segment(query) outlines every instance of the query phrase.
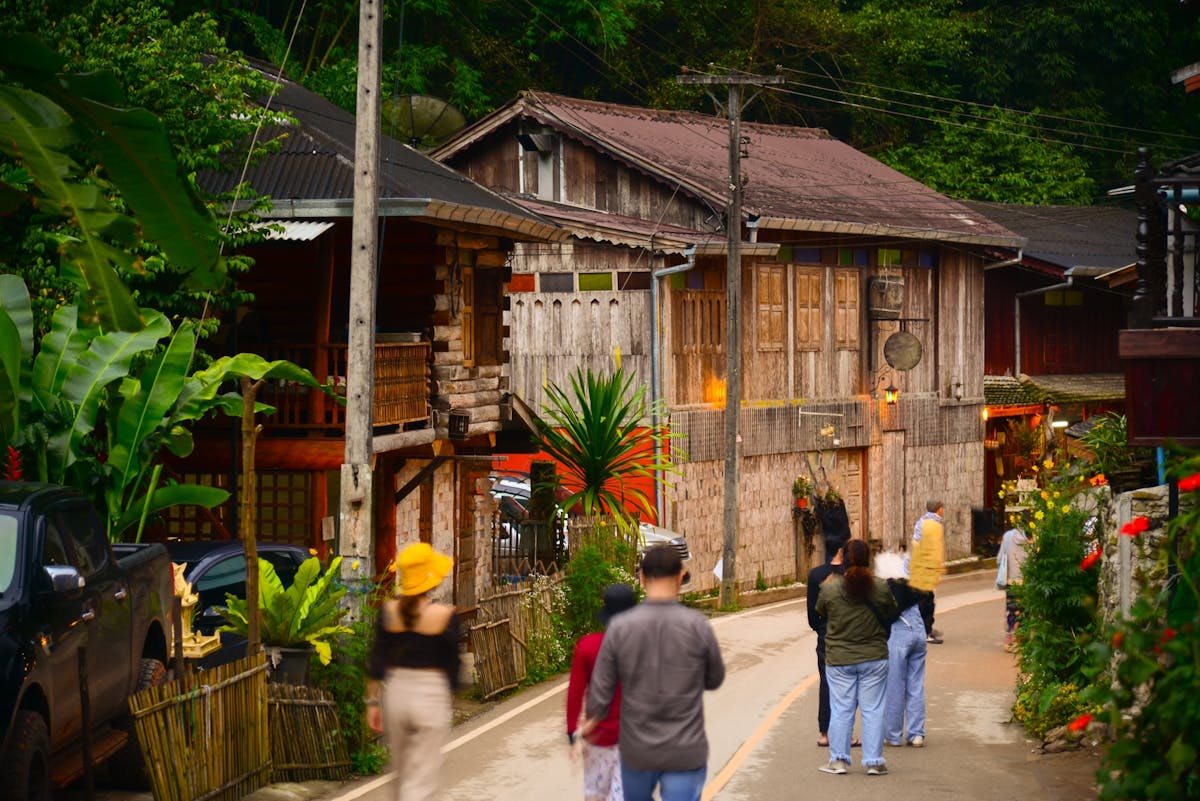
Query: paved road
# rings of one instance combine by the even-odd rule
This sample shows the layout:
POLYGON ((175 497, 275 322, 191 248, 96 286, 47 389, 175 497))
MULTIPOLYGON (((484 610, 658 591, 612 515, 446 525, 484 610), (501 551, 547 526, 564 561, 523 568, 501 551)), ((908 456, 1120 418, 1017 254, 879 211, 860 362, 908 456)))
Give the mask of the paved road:
MULTIPOLYGON (((926 749, 899 748, 886 751, 891 772, 887 777, 867 777, 859 765, 848 776, 830 776, 816 771, 827 759, 827 750, 816 747, 815 637, 807 625, 803 598, 714 619, 713 623, 729 670, 723 688, 707 695, 706 709, 711 752, 705 801, 744 801, 817 795, 824 801, 860 800, 864 792, 883 791, 898 799, 974 798, 983 801, 1069 801, 1096 798, 1089 785, 1094 766, 1088 756, 1045 757, 1034 755, 1019 726, 1009 722, 1014 670, 1012 657, 1002 651, 1003 596, 993 588, 989 571, 947 578, 938 592, 938 627, 946 634, 944 645, 931 645, 928 667, 928 743, 926 749)), ((445 801, 568 799, 581 797, 581 776, 567 763, 563 732, 564 680, 524 692, 455 730, 446 748, 445 801)), ((386 776, 349 784, 329 801, 394 801, 394 787, 386 776)))

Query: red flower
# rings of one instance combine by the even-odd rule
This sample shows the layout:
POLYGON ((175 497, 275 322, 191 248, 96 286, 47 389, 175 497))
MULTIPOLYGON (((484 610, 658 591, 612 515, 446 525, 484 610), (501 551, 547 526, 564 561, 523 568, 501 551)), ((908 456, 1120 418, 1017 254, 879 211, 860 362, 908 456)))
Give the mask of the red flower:
POLYGON ((1123 535, 1133 537, 1148 530, 1150 526, 1150 520, 1143 516, 1139 516, 1126 523, 1119 532, 1123 535))
POLYGON ((0 474, 0 478, 11 481, 19 481, 23 480, 23 471, 22 460, 20 452, 10 445, 7 449, 7 460, 3 470, 0 474))
POLYGON ((1176 634, 1176 630, 1169 628, 1165 628, 1159 640, 1159 644, 1163 644, 1173 639, 1176 634))
POLYGON ((1114 649, 1120 649, 1123 643, 1124 637, 1124 633, 1121 631, 1116 631, 1112 637, 1111 644, 1114 649))
POLYGON ((1098 562, 1102 555, 1102 548, 1097 547, 1086 555, 1080 563, 1080 568, 1082 571, 1086 571, 1098 562))
POLYGON ((1083 714, 1078 717, 1069 724, 1068 725, 1068 729, 1073 732, 1079 732, 1085 729, 1092 719, 1094 717, 1090 714, 1083 714))
POLYGON ((1200 473, 1197 473, 1180 480, 1178 484, 1180 491, 1189 492, 1200 490, 1200 473))

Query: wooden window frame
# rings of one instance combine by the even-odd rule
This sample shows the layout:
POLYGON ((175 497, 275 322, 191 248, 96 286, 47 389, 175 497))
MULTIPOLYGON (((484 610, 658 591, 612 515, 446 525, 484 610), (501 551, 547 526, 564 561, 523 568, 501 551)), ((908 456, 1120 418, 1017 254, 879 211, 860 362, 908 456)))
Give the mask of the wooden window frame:
POLYGON ((796 352, 820 351, 824 345, 824 323, 823 304, 825 268, 796 265, 794 272, 793 284, 795 289, 794 296, 793 333, 796 352), (810 327, 808 339, 801 337, 801 316, 807 312, 811 316, 815 311, 815 323, 810 327), (803 302, 802 284, 816 280, 815 302, 803 302))
POLYGON ((834 342, 836 350, 856 350, 860 348, 861 338, 860 326, 862 305, 861 296, 861 273, 856 269, 836 269, 834 273, 834 342))
POLYGON ((781 264, 755 264, 754 269, 754 292, 756 332, 755 343, 756 350, 763 352, 784 352, 787 346, 787 273, 786 266, 781 264), (778 298, 776 303, 766 298, 768 281, 777 283, 778 298), (772 330, 777 331, 777 336, 772 340, 769 335, 772 330))

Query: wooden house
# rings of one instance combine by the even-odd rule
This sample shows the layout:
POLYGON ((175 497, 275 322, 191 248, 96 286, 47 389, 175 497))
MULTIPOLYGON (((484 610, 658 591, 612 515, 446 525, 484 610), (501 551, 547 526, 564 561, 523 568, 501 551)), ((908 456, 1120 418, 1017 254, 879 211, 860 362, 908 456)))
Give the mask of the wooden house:
MULTIPOLYGON (((930 496, 946 500, 951 556, 964 556, 970 548, 970 509, 982 503, 984 269, 990 249, 1020 247, 1021 239, 979 213, 907 178, 819 130, 744 123, 744 218, 736 221, 742 253, 742 363, 739 582, 791 580, 812 556, 792 515, 791 482, 802 473, 827 482, 845 499, 854 534, 891 546, 905 538, 930 496), (888 386, 900 390, 894 405, 883 398, 888 386)), ((536 404, 544 381, 563 381, 577 364, 605 367, 616 347, 669 409, 669 426, 683 437, 683 471, 662 498, 663 523, 688 536, 698 587, 712 586, 722 540, 726 272, 725 215, 728 199, 728 122, 717 117, 580 100, 530 91, 442 145, 432 155, 571 232, 569 242, 517 246, 509 288, 513 391, 536 404)))
POLYGON ((1197 243, 1200 231, 1191 211, 1200 195, 1200 180, 1195 176, 1200 157, 1196 155, 1154 168, 1149 150, 1141 148, 1135 176, 1137 263, 1132 309, 1125 329, 1120 332, 1119 353, 1124 364, 1129 444, 1153 447, 1170 443, 1200 448, 1200 415, 1196 414, 1200 392, 1200 270, 1197 265, 1197 243))
MULTIPOLYGON (((380 144, 379 261, 377 278, 373 431, 375 566, 381 570, 406 543, 421 540, 457 557, 452 596, 462 607, 473 605, 477 589, 487 584, 490 454, 509 426, 507 355, 503 347, 504 291, 514 242, 547 242, 563 236, 553 225, 397 141, 384 137, 380 144)), ((271 106, 296 118, 263 134, 283 138, 280 150, 249 170, 244 179, 272 200, 267 241, 242 249, 255 263, 237 284, 255 298, 225 322, 210 349, 287 359, 309 369, 319 380, 345 391, 354 145, 354 117, 294 83, 284 80, 271 106)), ((345 451, 344 409, 327 395, 283 382, 265 386, 258 399, 277 407, 273 415, 263 415, 256 462, 260 474, 258 538, 335 550, 340 469, 345 451)), ((239 467, 236 428, 216 420, 217 426, 197 436, 196 451, 178 468, 199 482, 229 486, 239 467)), ((236 536, 232 504, 211 515, 191 511, 171 521, 171 534, 187 538, 236 536)), ((200 180, 212 191, 230 191, 238 175, 203 175, 200 180)))
POLYGON ((1111 279, 1135 263, 1136 214, 1130 209, 1113 206, 1044 206, 967 202, 968 206, 1026 239, 1023 249, 995 249, 985 270, 985 329, 984 386, 987 416, 984 463, 988 499, 996 499, 1000 485, 1028 474, 1036 457, 1068 446, 1068 428, 1101 412, 1125 410, 1125 388, 1117 353, 1118 334, 1129 312, 1130 291, 1113 289, 1111 279))

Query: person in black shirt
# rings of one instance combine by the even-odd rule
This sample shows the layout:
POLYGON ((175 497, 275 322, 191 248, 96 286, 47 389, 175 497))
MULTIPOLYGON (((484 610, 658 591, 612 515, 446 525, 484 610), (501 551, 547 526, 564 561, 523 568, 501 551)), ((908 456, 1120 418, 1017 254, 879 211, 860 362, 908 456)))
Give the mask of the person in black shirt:
POLYGON ((398 558, 400 598, 386 601, 380 607, 372 649, 369 657, 366 693, 367 723, 374 731, 387 731, 392 765, 398 786, 397 797, 401 801, 426 801, 437 796, 442 758, 441 749, 451 728, 452 692, 457 688, 459 668, 459 619, 453 606, 432 602, 427 595, 452 571, 453 558, 439 553, 426 543, 416 543, 405 548, 398 558))
POLYGON ((821 585, 830 575, 843 573, 842 559, 844 546, 847 538, 839 533, 823 536, 824 563, 811 569, 806 580, 807 600, 807 612, 809 625, 817 634, 817 643, 816 648, 818 671, 820 676, 818 712, 819 746, 827 747, 829 743, 827 734, 831 715, 829 693, 825 667, 825 639, 826 619, 816 614, 816 603, 821 585))

